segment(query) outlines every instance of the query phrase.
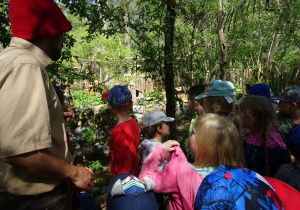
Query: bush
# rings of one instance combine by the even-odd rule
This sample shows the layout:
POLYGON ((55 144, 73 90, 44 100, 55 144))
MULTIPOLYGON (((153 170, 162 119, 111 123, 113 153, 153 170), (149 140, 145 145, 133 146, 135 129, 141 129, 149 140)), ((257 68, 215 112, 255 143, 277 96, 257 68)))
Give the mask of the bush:
POLYGON ((93 140, 95 136, 95 131, 94 126, 89 127, 86 131, 84 131, 83 139, 84 139, 86 143, 91 145, 93 142, 93 140))
POLYGON ((149 91, 145 93, 145 98, 151 97, 154 99, 151 101, 146 101, 146 104, 150 104, 160 102, 165 101, 166 95, 160 91, 156 90, 152 90, 154 91, 149 91))
POLYGON ((91 102, 89 98, 89 93, 82 91, 77 90, 72 93, 73 102, 75 107, 81 107, 83 105, 87 105, 95 103, 104 104, 106 103, 102 100, 102 95, 99 93, 90 93, 91 102))

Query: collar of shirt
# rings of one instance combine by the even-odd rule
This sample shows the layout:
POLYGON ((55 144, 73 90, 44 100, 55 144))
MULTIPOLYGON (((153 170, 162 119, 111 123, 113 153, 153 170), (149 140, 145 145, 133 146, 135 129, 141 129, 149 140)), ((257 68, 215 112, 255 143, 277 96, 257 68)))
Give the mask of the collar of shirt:
POLYGON ((12 37, 9 47, 16 47, 27 50, 28 51, 33 54, 33 55, 37 60, 38 61, 46 68, 52 60, 45 52, 38 47, 33 44, 30 42, 26 40, 16 37, 12 37))

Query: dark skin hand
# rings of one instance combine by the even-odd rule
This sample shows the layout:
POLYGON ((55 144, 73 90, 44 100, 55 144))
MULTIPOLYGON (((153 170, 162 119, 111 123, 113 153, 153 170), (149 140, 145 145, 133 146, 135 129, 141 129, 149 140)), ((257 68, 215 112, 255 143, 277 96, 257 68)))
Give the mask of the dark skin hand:
POLYGON ((75 113, 73 109, 68 107, 68 108, 64 110, 63 115, 66 122, 68 122, 73 118, 75 117, 75 113))
POLYGON ((66 162, 66 161, 56 157, 47 149, 42 149, 44 150, 40 150, 19 155, 9 157, 0 159, 4 162, 13 166, 21 169, 32 176, 41 178, 52 179, 57 179, 61 180, 66 179, 70 179, 77 187, 90 192, 94 186, 93 172, 89 169, 82 167, 75 166, 66 162))

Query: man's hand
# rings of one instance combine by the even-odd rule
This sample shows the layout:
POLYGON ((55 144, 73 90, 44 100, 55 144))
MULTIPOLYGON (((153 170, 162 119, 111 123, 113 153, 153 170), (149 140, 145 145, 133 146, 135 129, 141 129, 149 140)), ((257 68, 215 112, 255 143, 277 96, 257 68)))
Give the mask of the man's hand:
POLYGON ((94 186, 94 182, 93 171, 90 169, 83 167, 76 167, 76 173, 73 174, 69 176, 69 177, 75 186, 81 189, 86 191, 91 192, 91 191, 94 186))
POLYGON ((94 185, 93 173, 90 169, 83 167, 79 167, 66 162, 65 160, 58 158, 52 153, 46 149, 31 152, 9 157, 3 158, 1 160, 6 163, 11 165, 27 173, 32 176, 47 179, 52 179, 63 180, 67 178, 71 179, 75 186, 87 191, 91 191, 94 185))
POLYGON ((68 122, 73 118, 75 117, 75 113, 73 109, 71 108, 66 108, 68 109, 64 111, 63 114, 65 121, 68 122))

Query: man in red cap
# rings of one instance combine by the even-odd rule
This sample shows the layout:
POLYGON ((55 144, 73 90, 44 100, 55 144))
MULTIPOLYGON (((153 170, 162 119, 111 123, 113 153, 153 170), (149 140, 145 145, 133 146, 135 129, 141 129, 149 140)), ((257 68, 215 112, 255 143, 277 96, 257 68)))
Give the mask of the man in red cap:
POLYGON ((59 101, 45 69, 51 61, 59 59, 65 38, 62 34, 69 31, 73 28, 54 0, 10 0, 10 18, 13 36, 9 46, 0 55, 0 159, 0 209, 71 209, 71 193, 68 182, 70 181, 83 190, 90 191, 94 185, 92 173, 89 169, 72 165, 73 157, 69 150, 65 132, 62 110, 59 101))

